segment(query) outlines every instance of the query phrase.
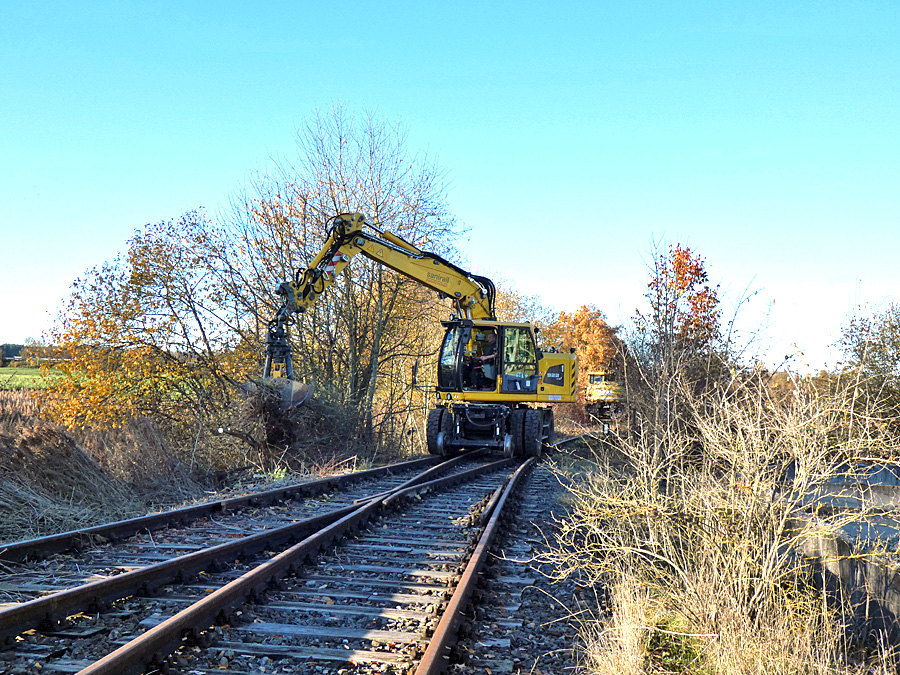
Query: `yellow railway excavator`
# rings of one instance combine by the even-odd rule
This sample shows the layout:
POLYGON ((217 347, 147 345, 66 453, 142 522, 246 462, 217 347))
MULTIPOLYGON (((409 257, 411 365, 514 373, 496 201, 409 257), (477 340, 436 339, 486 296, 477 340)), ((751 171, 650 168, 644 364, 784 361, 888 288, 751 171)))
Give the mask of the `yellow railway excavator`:
POLYGON ((625 390, 621 383, 617 381, 615 372, 604 370, 588 371, 588 382, 584 393, 585 409, 588 414, 602 422, 607 423, 613 421, 615 417, 623 408, 626 401, 625 390))
POLYGON ((554 428, 552 403, 576 402, 577 354, 538 349, 532 324, 497 321, 494 307, 495 287, 489 278, 469 273, 436 254, 423 251, 397 235, 366 222, 362 213, 336 215, 330 222, 327 241, 306 270, 298 270, 293 281, 283 282, 278 290, 284 302, 268 326, 264 378, 287 378, 285 400, 289 404, 309 394, 295 385, 287 329, 292 316, 311 307, 355 256, 360 253, 434 290, 454 303, 450 319, 441 322, 445 332, 438 358, 434 409, 428 414, 426 431, 428 451, 437 455, 453 455, 463 448, 490 447, 502 450, 507 456, 540 455, 543 446, 552 443, 554 428))

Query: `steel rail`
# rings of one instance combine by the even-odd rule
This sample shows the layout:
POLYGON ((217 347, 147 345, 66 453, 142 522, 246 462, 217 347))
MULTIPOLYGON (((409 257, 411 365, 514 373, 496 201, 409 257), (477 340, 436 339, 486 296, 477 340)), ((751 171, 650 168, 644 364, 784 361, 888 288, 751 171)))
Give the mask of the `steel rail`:
POLYGON ((150 589, 165 585, 180 578, 207 570, 225 560, 232 560, 243 554, 253 554, 289 540, 306 536, 332 523, 357 509, 353 504, 324 514, 197 551, 162 562, 57 592, 4 608, 0 612, 0 644, 28 629, 47 625, 82 611, 97 610, 106 604, 138 593, 148 594, 150 589))
POLYGON ((537 458, 530 458, 521 465, 508 480, 501 496, 494 504, 491 516, 448 604, 415 671, 415 675, 433 675, 446 671, 449 661, 449 650, 456 641, 458 627, 468 603, 477 585, 479 575, 489 555, 491 546, 500 528, 501 519, 504 515, 503 508, 510 496, 516 489, 525 473, 536 463, 537 458))
POLYGON ((499 500, 504 493, 510 479, 507 479, 495 490, 489 499, 478 519, 481 526, 484 527, 489 520, 499 500))
MULTIPOLYGON (((26 630, 58 621, 78 612, 99 608, 106 604, 137 593, 147 594, 152 589, 211 568, 225 560, 232 560, 241 555, 252 555, 266 549, 308 536, 358 509, 358 505, 353 504, 276 528, 233 540, 138 569, 27 601, 0 610, 0 644, 26 630)), ((467 453, 430 468, 400 485, 394 491, 404 489, 426 482, 436 473, 450 468, 473 456, 467 453)), ((367 503, 384 495, 384 493, 361 500, 367 503)))
POLYGON ((9 563, 23 562, 75 549, 79 549, 107 540, 121 539, 141 532, 158 530, 173 525, 184 524, 208 516, 249 507, 259 507, 293 498, 314 496, 354 481, 377 477, 395 471, 413 469, 440 461, 438 457, 431 456, 420 459, 412 460, 347 474, 338 475, 221 500, 217 500, 195 505, 101 525, 7 544, 0 544, 0 562, 9 563))
POLYGON ((556 449, 565 444, 578 440, 582 439, 587 436, 589 437, 593 437, 593 434, 588 432, 560 440, 548 446, 549 448, 556 449))
POLYGON ((405 489, 409 487, 423 483, 431 476, 466 460, 473 459, 483 455, 485 451, 483 449, 479 449, 462 453, 431 468, 419 475, 393 488, 378 494, 358 499, 352 503, 359 504, 378 498, 385 498, 397 492, 405 489))
MULTIPOLYGON (((137 675, 149 664, 162 664, 165 658, 181 645, 186 634, 196 637, 213 626, 219 617, 225 617, 228 611, 261 594, 272 585, 298 568, 305 559, 368 520, 377 512, 387 508, 396 502, 394 494, 386 498, 377 497, 356 508, 351 512, 210 594, 80 671, 77 675, 137 675)), ((415 492, 451 485, 513 463, 513 459, 504 459, 483 466, 401 489, 396 494, 408 496, 415 492)))

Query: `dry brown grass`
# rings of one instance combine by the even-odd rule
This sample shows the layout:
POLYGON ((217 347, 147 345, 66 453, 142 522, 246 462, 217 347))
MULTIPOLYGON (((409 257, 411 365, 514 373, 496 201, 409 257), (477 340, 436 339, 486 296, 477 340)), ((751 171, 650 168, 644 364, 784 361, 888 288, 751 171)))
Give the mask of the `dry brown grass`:
POLYGON ((616 461, 598 447, 597 465, 573 493, 573 516, 561 524, 560 542, 553 558, 562 576, 574 577, 586 584, 607 584, 611 590, 611 606, 599 610, 600 619, 585 624, 585 671, 591 673, 650 672, 756 673, 813 673, 890 672, 897 666, 890 655, 854 640, 848 607, 818 590, 814 565, 797 554, 800 545, 807 537, 830 536, 851 517, 810 507, 807 499, 832 478, 843 462, 854 462, 895 451, 852 423, 849 400, 799 391, 789 400, 774 404, 759 382, 737 382, 703 399, 692 398, 691 418, 660 433, 644 428, 645 433, 619 439, 616 461))
POLYGON ((22 424, 31 424, 36 420, 40 420, 40 405, 38 397, 28 390, 0 390, 0 433, 11 434, 22 424))
POLYGON ((106 473, 63 431, 42 421, 39 416, 40 405, 28 391, 0 391, 0 539, 7 541, 19 540, 97 523, 105 519, 141 512, 143 506, 128 487, 106 473))
POLYGON ((198 474, 192 474, 191 467, 179 459, 163 431, 155 422, 146 418, 132 419, 120 429, 92 430, 78 435, 79 443, 104 472, 124 483, 156 505, 176 504, 196 496, 202 489, 198 474))
POLYGON ((648 625, 653 625, 653 604, 646 590, 638 590, 632 581, 624 579, 611 590, 608 616, 603 620, 595 620, 582 623, 581 641, 590 647, 585 650, 585 670, 596 673, 620 673, 624 675, 639 675, 645 672, 648 625))
POLYGON ((157 429, 147 423, 133 424, 118 432, 86 434, 78 437, 42 419, 40 400, 32 391, 0 391, 0 539, 7 541, 21 540, 142 514, 153 506, 179 503, 199 493, 199 486, 188 477, 171 455, 157 429))
POLYGON ((363 468, 372 463, 371 454, 356 440, 355 421, 348 412, 330 408, 315 401, 286 413, 247 399, 220 420, 221 432, 199 424, 193 429, 167 428, 148 418, 130 420, 122 428, 73 432, 43 419, 40 393, 21 391, 0 391, 0 540, 10 541, 30 538, 141 514, 154 509, 176 506, 210 496, 209 487, 223 487, 237 493, 275 481, 287 482, 363 468), (247 443, 243 436, 255 438, 259 443, 247 443))

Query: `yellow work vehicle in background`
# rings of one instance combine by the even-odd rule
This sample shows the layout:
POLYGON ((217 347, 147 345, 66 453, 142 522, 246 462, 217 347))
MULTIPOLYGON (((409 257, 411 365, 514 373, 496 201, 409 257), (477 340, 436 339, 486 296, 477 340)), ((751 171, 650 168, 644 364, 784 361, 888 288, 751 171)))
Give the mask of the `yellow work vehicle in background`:
POLYGON ((398 236, 366 222, 362 213, 336 215, 331 222, 327 241, 306 270, 298 270, 294 279, 278 286, 284 302, 268 326, 264 378, 286 378, 287 391, 293 391, 293 371, 286 327, 294 314, 303 312, 315 303, 356 254, 362 254, 438 292, 441 297, 451 299, 453 313, 442 324, 445 332, 439 354, 434 400, 436 407, 428 413, 426 429, 427 447, 432 454, 451 455, 463 448, 490 447, 502 450, 507 456, 540 455, 543 446, 552 443, 554 430, 553 411, 546 404, 576 402, 577 354, 540 349, 535 341, 535 329, 530 323, 502 322, 495 319, 495 286, 489 278, 469 273, 436 254, 423 251, 398 236))
POLYGON ((595 418, 604 424, 604 429, 608 428, 609 423, 614 421, 615 417, 624 407, 626 399, 624 387, 616 380, 616 372, 601 370, 588 372, 588 383, 584 394, 585 410, 589 416, 595 418))

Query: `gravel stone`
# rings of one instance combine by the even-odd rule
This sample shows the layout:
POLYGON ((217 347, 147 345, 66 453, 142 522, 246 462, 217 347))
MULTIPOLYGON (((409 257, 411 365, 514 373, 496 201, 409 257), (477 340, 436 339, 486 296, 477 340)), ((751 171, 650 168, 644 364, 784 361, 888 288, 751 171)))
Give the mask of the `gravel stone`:
POLYGON ((517 513, 493 549, 497 559, 482 573, 481 596, 474 613, 467 618, 469 632, 457 642, 449 671, 453 675, 496 673, 543 675, 561 675, 575 672, 577 660, 577 622, 572 619, 579 606, 577 589, 572 582, 554 583, 549 578, 552 569, 536 561, 537 556, 548 551, 548 540, 552 540, 556 521, 566 514, 566 490, 546 459, 529 476, 517 513))

